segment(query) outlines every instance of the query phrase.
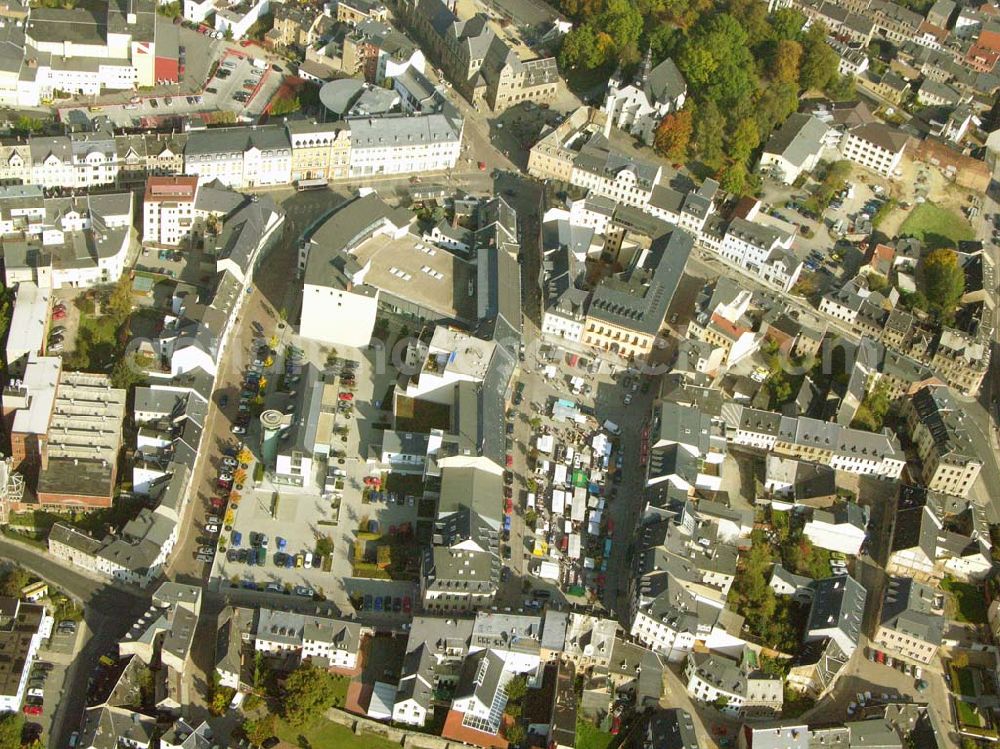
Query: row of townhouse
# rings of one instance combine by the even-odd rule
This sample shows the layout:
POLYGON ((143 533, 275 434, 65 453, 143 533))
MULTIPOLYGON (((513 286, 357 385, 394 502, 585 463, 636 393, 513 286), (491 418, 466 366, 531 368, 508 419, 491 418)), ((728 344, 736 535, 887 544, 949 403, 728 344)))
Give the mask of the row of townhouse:
POLYGON ((896 436, 891 433, 872 433, 803 416, 793 417, 747 407, 735 403, 723 405, 722 419, 727 426, 727 438, 731 443, 745 447, 751 447, 830 466, 835 469, 852 473, 890 478, 898 478, 905 464, 905 455, 896 436))
POLYGON ((235 189, 285 185, 301 179, 360 179, 380 175, 444 171, 455 167, 460 153, 464 123, 458 113, 451 110, 424 115, 358 118, 327 124, 297 121, 286 124, 196 130, 179 134, 116 135, 104 131, 49 137, 31 137, 24 141, 0 145, 0 184, 34 184, 44 188, 87 189, 105 185, 136 186, 152 175, 196 175, 202 183, 217 180, 235 189))
MULTIPOLYGON (((914 366, 920 368, 926 376, 915 376, 910 383, 924 379, 932 374, 964 395, 976 395, 991 364, 989 338, 992 333, 992 324, 988 318, 990 305, 980 303, 992 295, 989 284, 995 270, 987 253, 980 251, 958 256, 966 272, 968 290, 964 298, 970 315, 963 315, 965 329, 942 326, 932 327, 896 305, 896 294, 886 295, 871 291, 864 271, 841 288, 828 293, 819 300, 818 311, 852 329, 855 333, 868 339, 878 341, 896 356, 911 359, 914 366)), ((897 256, 895 264, 900 276, 909 275, 897 256)), ((907 385, 905 381, 892 387, 897 396, 907 385)), ((892 248, 880 244, 875 250, 887 250, 892 258, 892 248)), ((888 270, 880 275, 888 277, 888 270)))
POLYGON ((4 283, 10 289, 24 282, 32 283, 40 289, 85 288, 117 281, 134 258, 136 246, 133 224, 133 203, 131 194, 127 192, 73 197, 46 198, 40 187, 29 185, 0 187, 0 244, 4 252, 4 283))
MULTIPOLYGON (((99 541, 63 523, 56 524, 48 539, 49 551, 54 557, 109 578, 144 587, 159 577, 177 543, 182 515, 193 491, 191 479, 205 455, 201 449, 209 400, 214 391, 216 372, 231 340, 235 321, 247 296, 244 292, 263 258, 278 236, 285 214, 268 197, 245 196, 216 183, 199 186, 190 183, 185 187, 198 189, 193 212, 198 222, 212 216, 220 226, 202 235, 208 252, 217 258, 214 285, 199 304, 193 289, 181 285, 175 290, 166 324, 153 343, 152 353, 159 363, 150 369, 151 385, 135 390, 134 417, 138 429, 133 477, 134 493, 148 497, 150 503, 116 533, 99 541)), ((163 189, 162 181, 153 178, 150 190, 163 189)))
POLYGON ((608 709, 618 689, 631 690, 640 709, 657 702, 662 695, 663 657, 625 638, 617 622, 588 614, 550 610, 539 616, 481 611, 473 618, 415 617, 409 631, 400 679, 394 695, 385 694, 393 722, 420 728, 428 724, 437 705, 447 706, 447 714, 441 734, 446 739, 484 746, 495 745, 507 700, 507 686, 514 677, 524 677, 527 687, 525 716, 534 734, 551 745, 567 747, 575 746, 575 722, 580 700, 574 696, 574 684, 580 675, 586 701, 598 709, 608 709))

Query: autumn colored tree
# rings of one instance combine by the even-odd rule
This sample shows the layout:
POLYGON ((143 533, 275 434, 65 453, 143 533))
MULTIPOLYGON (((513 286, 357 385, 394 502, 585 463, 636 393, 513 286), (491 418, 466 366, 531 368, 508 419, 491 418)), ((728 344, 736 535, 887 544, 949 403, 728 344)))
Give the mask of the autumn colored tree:
POLYGON ((793 40, 779 40, 774 48, 774 52, 771 62, 770 73, 772 80, 778 83, 793 83, 799 80, 799 70, 803 52, 802 45, 793 40))
POLYGON ((654 144, 657 150, 671 160, 677 162, 683 162, 686 158, 693 131, 693 117, 691 111, 686 109, 674 113, 667 114, 662 120, 655 133, 654 144))

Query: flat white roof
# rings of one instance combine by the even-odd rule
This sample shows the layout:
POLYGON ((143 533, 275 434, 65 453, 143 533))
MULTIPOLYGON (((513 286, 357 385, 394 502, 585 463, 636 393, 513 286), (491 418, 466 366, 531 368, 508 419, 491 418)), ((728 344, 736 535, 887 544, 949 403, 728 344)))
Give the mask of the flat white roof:
POLYGON ((28 353, 40 351, 45 338, 45 328, 51 296, 51 289, 41 289, 33 282, 21 282, 17 288, 13 311, 6 348, 8 363, 28 353))
POLYGON ((31 353, 22 383, 28 394, 28 406, 16 411, 12 428, 14 432, 34 434, 42 434, 47 433, 51 414, 53 409, 59 377, 61 362, 60 357, 39 357, 31 353))

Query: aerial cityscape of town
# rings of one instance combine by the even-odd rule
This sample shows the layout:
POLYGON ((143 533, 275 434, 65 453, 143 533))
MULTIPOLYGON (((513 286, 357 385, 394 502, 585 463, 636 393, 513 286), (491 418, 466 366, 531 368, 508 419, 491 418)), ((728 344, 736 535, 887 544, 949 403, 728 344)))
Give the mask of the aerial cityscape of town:
POLYGON ((283 749, 983 749, 1000 743, 1000 278, 1000 5, 987 0, 55 0, 0 0, 0 386, 0 749, 283 749))

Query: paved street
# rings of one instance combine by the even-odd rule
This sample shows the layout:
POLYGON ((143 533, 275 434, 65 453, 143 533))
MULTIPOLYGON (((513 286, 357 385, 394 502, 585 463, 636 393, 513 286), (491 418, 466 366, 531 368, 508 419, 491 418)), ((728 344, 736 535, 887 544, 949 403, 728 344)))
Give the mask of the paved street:
POLYGON ((283 310, 287 320, 296 320, 298 291, 295 280, 298 246, 303 232, 318 219, 347 199, 342 193, 323 191, 296 193, 285 190, 272 195, 287 211, 281 239, 264 260, 255 280, 254 291, 246 301, 236 325, 210 407, 198 463, 192 470, 193 494, 182 519, 180 536, 167 574, 170 579, 197 585, 203 584, 208 573, 208 565, 197 561, 195 557, 212 498, 217 493, 216 485, 223 449, 239 442, 230 431, 238 406, 238 397, 254 334, 250 321, 262 323, 267 337, 275 334, 283 323, 278 319, 283 310), (219 407, 220 398, 225 395, 230 398, 226 410, 219 407))
POLYGON ((85 706, 88 680, 102 654, 117 651, 117 643, 134 621, 149 606, 150 594, 134 588, 105 582, 65 567, 51 559, 45 551, 0 537, 0 557, 14 561, 82 603, 84 607, 84 619, 79 634, 79 649, 66 672, 62 696, 56 701, 46 702, 46 710, 56 709, 47 746, 58 747, 68 746, 69 736, 79 725, 85 706))

